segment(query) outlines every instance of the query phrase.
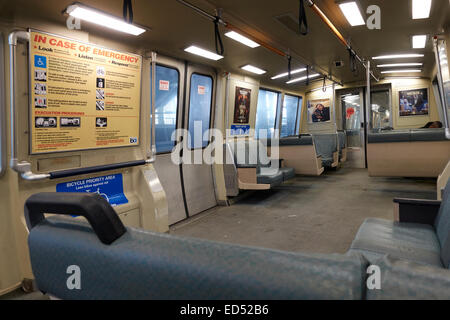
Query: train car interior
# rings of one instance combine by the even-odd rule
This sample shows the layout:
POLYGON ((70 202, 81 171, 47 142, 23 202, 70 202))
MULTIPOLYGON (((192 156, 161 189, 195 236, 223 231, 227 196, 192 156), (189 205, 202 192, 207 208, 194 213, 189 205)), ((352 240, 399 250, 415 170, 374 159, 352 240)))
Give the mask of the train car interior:
POLYGON ((450 2, 446 0, 105 0, 0 0, 0 300, 435 300, 450 300, 450 77, 448 58, 450 51, 450 2))

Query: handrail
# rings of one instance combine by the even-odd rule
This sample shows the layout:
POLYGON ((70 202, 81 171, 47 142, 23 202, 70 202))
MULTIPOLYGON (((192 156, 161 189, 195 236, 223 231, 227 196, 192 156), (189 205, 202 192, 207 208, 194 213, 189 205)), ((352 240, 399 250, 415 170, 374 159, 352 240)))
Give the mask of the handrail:
MULTIPOLYGON (((8 38, 10 50, 10 123, 11 147, 10 166, 14 171, 18 172, 23 179, 30 181, 60 178, 82 174, 98 172, 152 163, 155 161, 155 156, 154 134, 152 136, 152 157, 147 159, 111 164, 89 167, 51 172, 39 174, 32 172, 31 163, 18 160, 16 113, 16 58, 17 42, 30 42, 30 36, 29 32, 23 31, 15 31, 10 33, 8 38)), ((152 118, 154 123, 154 98, 152 104, 152 118)))
MULTIPOLYGON (((6 111, 4 103, 5 91, 3 84, 0 88, 0 159, 0 177, 5 173, 7 165, 7 156, 6 127, 6 111)), ((0 76, 3 81, 4 78, 4 72, 3 45, 3 37, 1 33, 0 35, 1 46, 0 51, 0 76)))
POLYGON ((433 44, 436 62, 437 70, 438 88, 440 92, 440 96, 441 104, 443 111, 444 121, 445 131, 445 135, 447 140, 450 140, 450 131, 448 115, 447 109, 448 107, 446 104, 445 93, 443 83, 442 71, 440 62, 440 58, 438 44, 438 38, 436 35, 433 39, 433 44))

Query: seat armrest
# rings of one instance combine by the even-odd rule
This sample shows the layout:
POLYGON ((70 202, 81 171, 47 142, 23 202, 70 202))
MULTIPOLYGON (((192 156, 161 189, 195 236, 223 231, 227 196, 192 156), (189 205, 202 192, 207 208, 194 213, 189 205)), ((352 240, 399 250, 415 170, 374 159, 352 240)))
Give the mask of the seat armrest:
POLYGON ((439 211, 441 201, 435 200, 414 199, 400 198, 394 198, 394 220, 401 222, 417 223, 433 225, 439 211))

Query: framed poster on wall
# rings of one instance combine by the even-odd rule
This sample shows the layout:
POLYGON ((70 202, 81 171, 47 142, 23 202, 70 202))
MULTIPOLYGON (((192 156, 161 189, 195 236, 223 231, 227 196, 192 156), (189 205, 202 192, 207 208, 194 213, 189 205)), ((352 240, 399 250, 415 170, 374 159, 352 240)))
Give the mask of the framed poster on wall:
POLYGON ((399 116, 403 117, 404 116, 429 115, 429 111, 428 88, 421 88, 423 89, 418 89, 399 91, 399 116))
POLYGON ((251 89, 244 88, 240 87, 236 87, 235 94, 235 99, 234 118, 233 123, 244 124, 249 123, 250 105, 251 93, 251 89))
POLYGON ((329 99, 318 99, 316 100, 309 100, 307 104, 308 112, 308 122, 311 123, 326 122, 330 121, 330 110, 331 100, 329 99))

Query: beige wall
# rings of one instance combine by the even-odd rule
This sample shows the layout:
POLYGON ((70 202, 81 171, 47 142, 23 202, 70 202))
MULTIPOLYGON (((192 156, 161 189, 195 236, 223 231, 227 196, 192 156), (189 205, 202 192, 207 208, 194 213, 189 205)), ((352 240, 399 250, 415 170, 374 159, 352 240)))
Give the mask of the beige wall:
MULTIPOLYGON (((377 83, 372 80, 372 86, 385 85, 390 85, 392 90, 391 101, 392 110, 391 114, 391 118, 394 129, 420 128, 430 121, 439 121, 443 122, 439 117, 439 113, 437 108, 436 99, 433 90, 431 81, 428 79, 399 78, 401 79, 396 79, 382 80, 377 83), (417 89, 428 88, 429 114, 424 116, 419 116, 399 117, 399 91, 417 89)), ((339 101, 337 101, 338 97, 336 95, 335 100, 335 107, 331 111, 331 122, 327 123, 307 124, 307 115, 306 104, 303 111, 302 133, 312 132, 332 132, 335 127, 333 120, 333 113, 336 112, 336 119, 339 129, 342 118, 339 101)), ((321 88, 316 84, 307 87, 306 100, 332 98, 332 91, 329 87, 325 93, 320 90, 312 92, 307 92, 315 88, 321 88)), ((365 87, 365 82, 354 82, 356 83, 347 84, 342 87, 338 86, 337 89, 341 89, 365 87)))

